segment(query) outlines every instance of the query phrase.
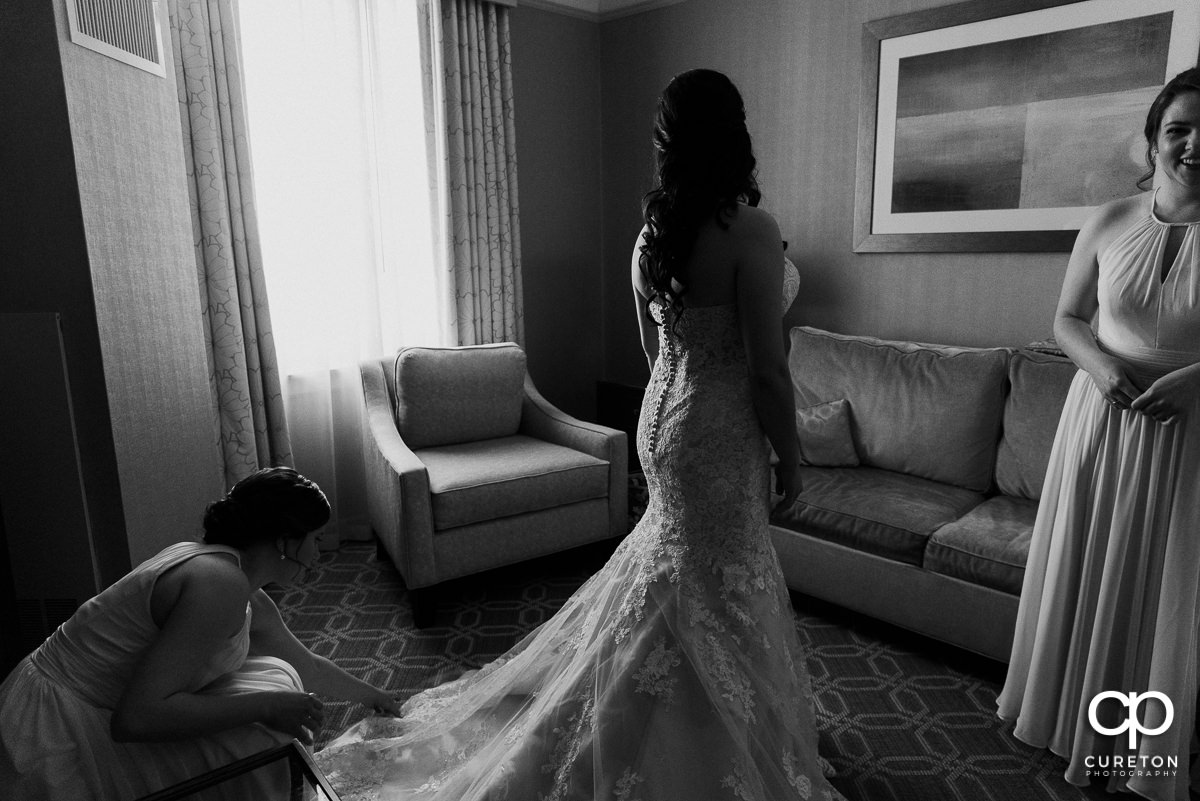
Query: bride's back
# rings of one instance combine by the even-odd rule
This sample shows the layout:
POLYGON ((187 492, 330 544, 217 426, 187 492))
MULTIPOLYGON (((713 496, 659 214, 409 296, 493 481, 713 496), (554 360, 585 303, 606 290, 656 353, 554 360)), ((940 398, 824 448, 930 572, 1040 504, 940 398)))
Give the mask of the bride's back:
POLYGON ((734 304, 738 302, 738 269, 751 269, 755 250, 762 245, 762 237, 775 237, 776 225, 768 213, 760 209, 739 203, 735 208, 709 220, 700 229, 676 289, 683 288, 682 302, 685 307, 701 307, 734 304))

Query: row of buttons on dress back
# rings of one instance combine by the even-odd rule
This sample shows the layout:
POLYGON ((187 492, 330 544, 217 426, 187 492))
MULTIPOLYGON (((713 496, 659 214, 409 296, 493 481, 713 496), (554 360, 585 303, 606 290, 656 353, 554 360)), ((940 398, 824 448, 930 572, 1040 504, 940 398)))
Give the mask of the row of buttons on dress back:
POLYGON ((663 404, 677 372, 677 356, 673 341, 666 329, 669 324, 666 320, 664 315, 660 339, 660 356, 665 352, 667 367, 667 373, 656 401, 648 439, 648 453, 654 453, 658 439, 663 404))

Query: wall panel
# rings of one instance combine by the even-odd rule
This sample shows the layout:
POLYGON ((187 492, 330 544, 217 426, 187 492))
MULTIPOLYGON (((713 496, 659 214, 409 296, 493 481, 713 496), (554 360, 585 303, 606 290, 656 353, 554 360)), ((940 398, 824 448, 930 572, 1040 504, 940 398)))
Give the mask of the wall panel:
POLYGON ((601 292, 601 144, 599 24, 571 16, 518 6, 511 17, 525 313, 526 343, 530 373, 548 399, 570 413, 592 419, 595 412, 595 386, 603 371, 603 346, 601 292))

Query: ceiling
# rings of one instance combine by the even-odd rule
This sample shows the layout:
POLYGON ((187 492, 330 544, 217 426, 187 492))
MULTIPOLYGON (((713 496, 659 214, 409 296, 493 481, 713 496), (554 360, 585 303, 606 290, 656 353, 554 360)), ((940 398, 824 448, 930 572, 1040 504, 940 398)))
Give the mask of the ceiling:
POLYGON ((568 14, 574 16, 600 21, 604 21, 637 13, 659 7, 682 2, 684 0, 517 0, 517 5, 539 8, 568 14))

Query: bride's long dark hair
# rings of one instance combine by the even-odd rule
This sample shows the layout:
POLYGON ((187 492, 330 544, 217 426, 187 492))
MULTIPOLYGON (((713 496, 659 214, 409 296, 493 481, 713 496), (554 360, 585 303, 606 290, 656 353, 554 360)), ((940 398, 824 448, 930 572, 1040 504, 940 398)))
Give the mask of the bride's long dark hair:
POLYGON ((745 122, 745 107, 739 91, 726 76, 713 70, 697 69, 675 76, 659 99, 653 137, 656 154, 656 186, 643 197, 643 215, 647 228, 640 250, 639 267, 652 292, 645 309, 648 317, 650 300, 657 296, 674 308, 677 320, 683 311, 682 300, 688 289, 682 274, 701 227, 711 218, 727 229, 721 214, 734 211, 739 201, 756 207, 761 196, 756 179, 756 161, 745 122))

